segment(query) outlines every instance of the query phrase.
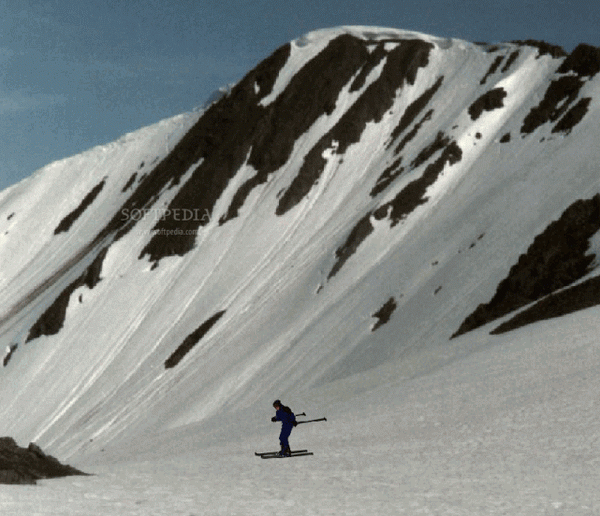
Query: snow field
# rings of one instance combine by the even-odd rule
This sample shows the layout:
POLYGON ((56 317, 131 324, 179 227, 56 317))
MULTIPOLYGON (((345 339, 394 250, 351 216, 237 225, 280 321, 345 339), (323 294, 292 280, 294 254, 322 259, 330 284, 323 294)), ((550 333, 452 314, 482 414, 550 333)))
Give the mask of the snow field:
POLYGON ((387 377, 390 367, 290 396, 290 404, 298 413, 306 408, 310 418, 326 415, 329 421, 298 426, 291 434, 293 448, 309 448, 316 455, 302 458, 261 460, 252 453, 276 448, 279 425, 272 424, 269 403, 217 417, 207 429, 202 424, 138 440, 130 446, 114 448, 75 460, 75 465, 95 475, 43 481, 39 487, 2 486, 0 501, 2 515, 85 515, 89 514, 152 515, 275 515, 290 510, 299 515, 381 514, 496 515, 595 515, 599 513, 600 416, 597 409, 600 381, 595 373, 600 365, 600 347, 595 338, 595 308, 574 316, 540 324, 537 328, 519 330, 511 340, 486 336, 481 333, 457 344, 446 364, 429 370, 424 362, 416 376, 383 383, 360 394, 360 387, 387 377))

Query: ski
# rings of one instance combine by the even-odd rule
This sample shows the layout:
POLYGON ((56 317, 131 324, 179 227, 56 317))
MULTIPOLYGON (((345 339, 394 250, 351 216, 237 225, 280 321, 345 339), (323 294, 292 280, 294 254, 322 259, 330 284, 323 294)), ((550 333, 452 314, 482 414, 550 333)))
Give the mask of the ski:
POLYGON ((285 456, 279 455, 279 453, 273 454, 267 454, 261 455, 259 456, 263 459, 284 458, 290 458, 304 456, 314 455, 313 452, 312 452, 305 451, 301 453, 298 452, 294 452, 293 451, 291 455, 285 456))
MULTIPOLYGON (((269 452, 264 452, 258 453, 260 452, 255 452, 256 457, 257 456, 264 456, 277 455, 281 452, 277 451, 273 451, 269 452)), ((306 453, 309 451, 305 449, 306 450, 297 450, 291 451, 291 455, 302 453, 306 453)))

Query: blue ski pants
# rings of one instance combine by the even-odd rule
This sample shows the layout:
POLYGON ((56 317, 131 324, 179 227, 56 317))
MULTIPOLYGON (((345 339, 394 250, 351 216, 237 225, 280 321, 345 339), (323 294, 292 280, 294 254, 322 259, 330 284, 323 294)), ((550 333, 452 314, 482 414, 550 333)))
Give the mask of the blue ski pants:
POLYGON ((281 445, 285 448, 289 448, 289 443, 288 439, 290 435, 293 428, 293 425, 284 423, 282 426, 281 432, 279 438, 281 445))

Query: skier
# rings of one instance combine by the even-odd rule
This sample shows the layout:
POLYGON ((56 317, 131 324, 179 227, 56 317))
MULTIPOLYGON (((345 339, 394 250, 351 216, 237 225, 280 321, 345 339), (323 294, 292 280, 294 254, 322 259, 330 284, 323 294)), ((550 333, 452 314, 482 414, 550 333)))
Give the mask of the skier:
POLYGON ((290 408, 283 405, 280 400, 277 400, 272 404, 276 411, 276 415, 272 418, 272 422, 282 421, 282 426, 279 438, 281 446, 280 456, 285 457, 289 457, 291 453, 288 439, 293 427, 297 425, 296 419, 294 414, 290 408))

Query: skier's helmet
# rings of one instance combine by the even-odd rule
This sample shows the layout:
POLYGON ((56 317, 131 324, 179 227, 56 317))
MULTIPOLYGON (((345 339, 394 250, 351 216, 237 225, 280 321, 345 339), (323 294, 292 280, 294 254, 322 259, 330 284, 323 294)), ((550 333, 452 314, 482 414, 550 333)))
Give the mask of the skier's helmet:
POLYGON ((281 401, 278 399, 273 402, 273 407, 278 407, 282 406, 281 401))

